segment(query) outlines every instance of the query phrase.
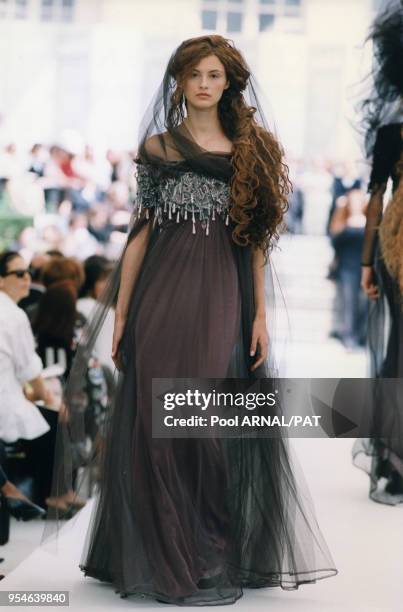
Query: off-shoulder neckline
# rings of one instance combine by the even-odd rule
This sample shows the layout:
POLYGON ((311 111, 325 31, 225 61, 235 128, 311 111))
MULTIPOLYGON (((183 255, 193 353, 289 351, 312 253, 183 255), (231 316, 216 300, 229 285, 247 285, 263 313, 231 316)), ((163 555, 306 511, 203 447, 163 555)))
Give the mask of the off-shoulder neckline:
MULTIPOLYGON (((205 151, 203 151, 193 157, 197 158, 198 157, 211 155, 212 156, 217 156, 227 158, 232 158, 233 152, 206 151, 205 151)), ((181 164, 185 164, 190 161, 187 159, 170 160, 158 159, 158 163, 169 165, 181 164)), ((153 162, 149 161, 138 161, 135 163, 145 164, 149 164, 153 165, 153 162)))
MULTIPOLYGON (((211 156, 226 157, 232 157, 234 153, 233 145, 230 151, 216 150, 208 150, 203 147, 193 139, 189 139, 198 150, 197 154, 195 151, 191 157, 211 156)), ((179 163, 187 160, 186 159, 170 160, 164 159, 157 154, 154 155, 162 162, 169 163, 179 163)), ((150 137, 147 142, 156 138, 162 139, 161 138, 165 141, 165 136, 168 132, 163 132, 150 137)), ((178 131, 182 124, 176 128, 178 131)), ((149 156, 153 157, 152 152, 149 156)), ((185 129, 187 130, 185 125, 185 129)))

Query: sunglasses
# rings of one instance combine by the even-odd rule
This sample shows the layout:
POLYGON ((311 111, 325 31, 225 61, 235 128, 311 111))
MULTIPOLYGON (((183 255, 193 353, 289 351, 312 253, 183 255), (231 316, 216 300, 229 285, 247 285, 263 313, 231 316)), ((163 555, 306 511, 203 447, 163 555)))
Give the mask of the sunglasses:
POLYGON ((25 275, 31 275, 31 273, 29 269, 17 269, 19 270, 15 270, 7 272, 4 274, 3 275, 4 277, 12 275, 14 275, 18 278, 20 279, 24 278, 25 275))

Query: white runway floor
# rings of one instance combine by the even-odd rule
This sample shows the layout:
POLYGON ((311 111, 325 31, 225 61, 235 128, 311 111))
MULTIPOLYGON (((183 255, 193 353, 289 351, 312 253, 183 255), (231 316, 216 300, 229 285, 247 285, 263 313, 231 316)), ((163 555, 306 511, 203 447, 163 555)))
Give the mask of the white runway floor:
MULTIPOLYGON (((403 608, 403 506, 389 507, 371 502, 367 497, 368 479, 366 475, 351 465, 350 452, 352 440, 310 439, 298 439, 294 444, 313 496, 320 524, 339 571, 338 576, 323 580, 313 585, 303 585, 295 593, 275 589, 245 590, 243 597, 234 604, 237 610, 279 612, 401 612, 403 608)), ((79 560, 91 508, 88 504, 76 518, 73 525, 66 524, 58 556, 54 556, 38 547, 1 582, 1 590, 68 590, 70 594, 70 609, 76 611, 90 609, 100 610, 163 609, 168 605, 145 600, 120 599, 111 586, 83 576, 78 567, 79 560)), ((0 551, 7 558, 7 549, 12 546, 12 542, 0 551)), ((44 525, 36 521, 35 528, 40 529, 44 525)), ((13 531, 19 528, 13 522, 13 531)))

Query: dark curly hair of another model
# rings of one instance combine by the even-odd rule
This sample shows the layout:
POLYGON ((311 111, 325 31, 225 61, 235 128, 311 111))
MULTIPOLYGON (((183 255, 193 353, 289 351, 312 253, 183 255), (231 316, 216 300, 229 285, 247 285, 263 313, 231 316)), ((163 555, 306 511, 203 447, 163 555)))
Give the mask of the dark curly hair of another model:
POLYGON ((365 135, 365 150, 368 158, 372 156, 377 131, 381 124, 385 107, 389 103, 395 102, 403 98, 403 0, 393 0, 381 12, 374 21, 371 27, 366 42, 371 41, 373 45, 373 68, 369 76, 373 81, 371 93, 364 99, 361 105, 362 120, 361 124, 365 135))
POLYGON ((167 129, 174 129, 185 116, 184 100, 182 84, 201 59, 213 54, 223 63, 230 86, 224 91, 218 105, 218 114, 225 134, 233 143, 232 165, 234 170, 231 186, 231 198, 233 203, 230 215, 236 225, 233 231, 233 240, 241 246, 251 244, 262 249, 265 255, 265 259, 279 237, 279 230, 288 207, 288 195, 292 188, 288 176, 288 168, 283 160, 284 152, 281 145, 272 133, 259 126, 254 116, 257 109, 248 105, 242 93, 247 85, 250 73, 241 53, 234 47, 231 41, 219 35, 207 35, 186 40, 178 48, 170 63, 170 71, 177 84, 171 100, 171 105, 167 119, 167 129))

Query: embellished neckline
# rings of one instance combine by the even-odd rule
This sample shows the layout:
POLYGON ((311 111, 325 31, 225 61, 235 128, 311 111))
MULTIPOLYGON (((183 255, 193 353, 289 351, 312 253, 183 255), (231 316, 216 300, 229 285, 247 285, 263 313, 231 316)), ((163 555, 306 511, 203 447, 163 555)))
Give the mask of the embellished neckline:
POLYGON ((138 186, 136 220, 140 217, 143 207, 145 211, 145 218, 149 220, 151 210, 154 210, 153 229, 158 222, 160 232, 168 223, 192 220, 192 234, 196 234, 196 215, 206 235, 209 234, 210 221, 215 221, 216 217, 221 217, 225 224, 229 225, 229 210, 231 202, 230 187, 228 183, 219 178, 200 174, 192 169, 165 177, 160 181, 151 180, 148 170, 140 165, 137 170, 137 180, 138 186))

